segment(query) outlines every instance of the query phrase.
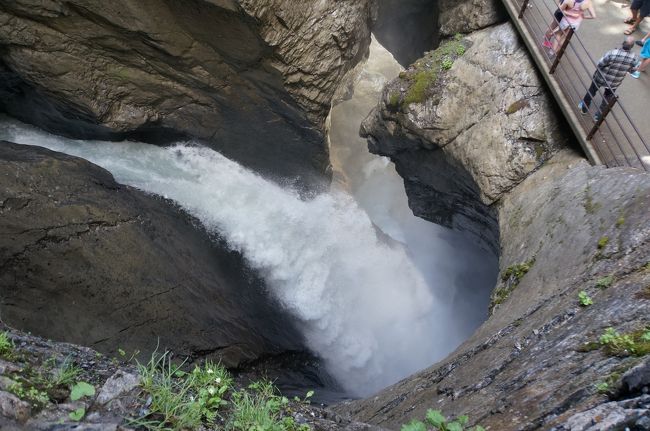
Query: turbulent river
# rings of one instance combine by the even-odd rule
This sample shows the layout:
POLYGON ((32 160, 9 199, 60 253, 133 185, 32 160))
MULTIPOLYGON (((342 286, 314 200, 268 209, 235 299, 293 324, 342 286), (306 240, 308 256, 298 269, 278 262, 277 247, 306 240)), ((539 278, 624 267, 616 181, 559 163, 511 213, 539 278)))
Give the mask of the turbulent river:
MULTIPOLYGON (((487 294, 494 280, 495 257, 475 248, 461 235, 413 217, 408 210, 401 181, 386 160, 368 155, 356 136, 350 136, 352 151, 364 156, 340 157, 339 174, 349 177, 346 187, 333 187, 331 191, 305 200, 296 192, 261 177, 210 149, 193 142, 179 142, 166 148, 135 142, 80 141, 55 136, 7 118, 0 120, 0 139, 43 147, 84 158, 110 171, 117 181, 173 200, 196 217, 210 230, 226 240, 229 247, 242 253, 250 266, 264 278, 270 292, 298 323, 310 349, 322 359, 327 369, 351 395, 367 395, 435 362, 459 344, 485 317, 487 294), (378 233, 379 228, 390 238, 378 233)), ((339 105, 360 112, 369 110, 359 98, 375 100, 387 72, 373 62, 383 52, 375 46, 374 53, 361 77, 351 105, 339 105)), ((338 127, 334 110, 332 121, 333 131, 338 127)), ((346 114, 349 123, 360 122, 346 114)), ((336 143, 333 135, 333 154, 337 153, 336 143)))

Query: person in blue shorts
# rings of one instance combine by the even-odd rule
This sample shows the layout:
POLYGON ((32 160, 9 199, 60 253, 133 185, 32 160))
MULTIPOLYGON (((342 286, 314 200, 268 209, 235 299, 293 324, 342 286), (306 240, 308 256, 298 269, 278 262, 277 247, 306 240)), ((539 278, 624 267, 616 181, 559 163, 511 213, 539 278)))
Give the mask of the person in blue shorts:
POLYGON ((644 38, 639 41, 636 41, 636 44, 643 46, 640 53, 641 62, 639 66, 632 72, 629 74, 634 78, 640 78, 640 72, 644 72, 650 64, 650 31, 644 38))

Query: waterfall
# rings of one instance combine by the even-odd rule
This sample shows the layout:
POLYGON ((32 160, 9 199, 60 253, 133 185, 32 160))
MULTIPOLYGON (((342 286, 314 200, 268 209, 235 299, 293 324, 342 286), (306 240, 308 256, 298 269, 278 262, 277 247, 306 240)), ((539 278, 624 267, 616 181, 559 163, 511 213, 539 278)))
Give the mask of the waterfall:
POLYGON ((242 253, 249 264, 263 276, 271 293, 278 299, 283 308, 297 320, 310 348, 322 358, 329 372, 353 395, 366 395, 430 364, 446 352, 441 346, 449 331, 444 321, 445 312, 402 246, 379 240, 372 222, 351 196, 341 192, 325 193, 304 201, 297 193, 270 182, 214 151, 191 142, 183 142, 166 148, 134 142, 78 141, 55 136, 15 121, 3 120, 0 124, 0 138, 22 144, 35 145, 84 158, 112 172, 117 181, 173 200, 200 220, 208 230, 219 234, 231 248, 242 253))

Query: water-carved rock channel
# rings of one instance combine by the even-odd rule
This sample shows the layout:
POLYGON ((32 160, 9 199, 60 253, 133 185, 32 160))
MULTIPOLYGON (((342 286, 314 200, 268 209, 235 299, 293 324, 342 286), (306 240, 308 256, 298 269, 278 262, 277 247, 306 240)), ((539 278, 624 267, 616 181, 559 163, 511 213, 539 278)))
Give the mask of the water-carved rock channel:
POLYGON ((5 117, 0 124, 0 140, 42 147, 86 159, 110 171, 116 181, 171 200, 200 222, 217 242, 242 255, 248 267, 260 278, 272 299, 302 336, 306 347, 323 361, 325 368, 351 397, 370 394, 444 357, 467 337, 486 317, 489 295, 496 276, 496 257, 472 243, 472 238, 414 217, 408 208, 402 182, 388 160, 369 154, 364 140, 357 135, 360 123, 376 102, 386 82, 401 70, 390 54, 373 41, 369 58, 355 84, 351 99, 336 105, 331 115, 331 149, 337 174, 331 191, 307 197, 261 177, 197 142, 184 141, 163 147, 134 142, 78 141, 55 136, 5 117))

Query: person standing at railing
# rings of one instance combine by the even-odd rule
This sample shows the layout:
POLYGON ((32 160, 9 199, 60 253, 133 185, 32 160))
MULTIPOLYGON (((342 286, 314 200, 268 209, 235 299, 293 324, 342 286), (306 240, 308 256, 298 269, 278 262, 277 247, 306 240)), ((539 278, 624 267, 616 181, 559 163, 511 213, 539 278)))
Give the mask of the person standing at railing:
POLYGON ((630 7, 631 12, 632 16, 624 21, 625 23, 631 25, 623 32, 627 35, 631 35, 635 31, 646 16, 650 15, 650 0, 633 0, 630 7))
POLYGON ((640 72, 644 72, 649 65, 650 67, 650 31, 645 37, 635 43, 642 46, 640 54, 641 59, 641 63, 637 69, 629 74, 634 78, 638 79, 640 76, 640 72))
POLYGON ((563 44, 569 33, 569 28, 573 29, 574 32, 577 31, 583 19, 593 19, 597 17, 591 0, 564 0, 560 7, 563 14, 563 16, 559 23, 559 31, 552 44, 552 49, 555 54, 563 44))
POLYGON ((638 57, 631 51, 635 43, 633 37, 627 37, 620 48, 613 49, 607 52, 598 62, 596 71, 593 75, 591 84, 587 92, 578 106, 582 114, 587 114, 593 97, 595 96, 599 88, 604 87, 604 96, 598 112, 594 116, 594 121, 599 121, 601 117, 608 109, 609 103, 613 103, 614 93, 620 85, 627 74, 633 70, 639 62, 638 57))

